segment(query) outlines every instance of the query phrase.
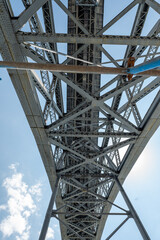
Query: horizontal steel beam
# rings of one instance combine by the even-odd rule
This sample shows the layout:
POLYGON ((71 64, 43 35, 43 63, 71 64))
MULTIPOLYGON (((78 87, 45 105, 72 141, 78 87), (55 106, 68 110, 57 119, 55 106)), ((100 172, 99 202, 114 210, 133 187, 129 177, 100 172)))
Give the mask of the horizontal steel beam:
MULTIPOLYGON (((80 178, 86 178, 90 177, 95 178, 109 178, 107 177, 111 178, 114 178, 114 175, 110 173, 106 173, 98 174, 100 173, 95 173, 81 174, 67 173, 65 174, 60 174, 60 177, 63 178, 73 178, 71 177, 80 178)), ((59 175, 58 172, 57 175, 59 175)))
POLYGON ((52 216, 57 215, 57 214, 60 215, 70 215, 77 216, 82 215, 87 216, 89 214, 90 215, 94 215, 92 216, 97 215, 129 215, 129 213, 103 213, 105 212, 100 213, 92 212, 93 213, 89 212, 83 212, 85 213, 81 212, 70 212, 72 213, 66 212, 56 212, 54 209, 52 212, 52 216))
POLYGON ((139 45, 148 46, 152 45, 156 46, 160 46, 160 38, 158 37, 148 37, 143 36, 137 37, 130 36, 116 35, 103 35, 99 36, 91 35, 80 35, 62 34, 42 33, 37 34, 37 33, 18 32, 16 35, 18 40, 20 43, 25 42, 45 42, 43 43, 50 42, 71 43, 92 44, 100 44, 121 45, 139 45))
POLYGON ((98 203, 96 202, 101 203, 103 203, 105 201, 103 200, 98 199, 94 198, 96 199, 93 198, 91 199, 89 199, 85 200, 87 199, 81 200, 77 199, 79 200, 75 199, 71 200, 65 200, 65 203, 78 203, 82 204, 83 202, 83 204, 90 203, 98 203))
MULTIPOLYGON (((59 132, 54 131, 54 132, 49 133, 49 137, 53 136, 70 137, 85 137, 83 138, 92 137, 119 137, 123 138, 134 137, 138 135, 136 133, 132 133, 116 132, 118 133, 114 132, 109 132, 111 133, 103 132, 96 132, 98 133, 90 132, 79 132, 81 133, 77 132, 59 132)), ((84 119, 85 121, 85 118, 84 119)))
MULTIPOLYGON (((70 65, 52 64, 48 64, 34 63, 18 62, 14 62, 0 61, 0 68, 14 69, 29 70, 33 69, 36 70, 45 70, 52 71, 57 73, 61 72, 68 73, 75 73, 94 74, 105 74, 124 75, 128 75, 127 70, 126 68, 118 68, 108 67, 88 66, 80 66, 70 65)), ((139 76, 160 76, 160 70, 150 70, 148 71, 142 72, 138 74, 135 75, 139 76)))

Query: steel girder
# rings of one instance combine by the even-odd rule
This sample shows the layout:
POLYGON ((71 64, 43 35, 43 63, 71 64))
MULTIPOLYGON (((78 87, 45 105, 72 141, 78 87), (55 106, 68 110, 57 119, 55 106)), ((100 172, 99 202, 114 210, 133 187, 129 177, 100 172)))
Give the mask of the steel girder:
POLYGON ((71 43, 87 44, 91 44, 120 45, 135 45, 135 46, 139 45, 146 46, 150 46, 154 45, 155 46, 159 46, 160 37, 148 37, 140 36, 142 37, 136 36, 137 37, 128 36, 116 35, 118 36, 112 35, 104 35, 100 36, 92 35, 87 36, 83 34, 79 35, 75 34, 74 36, 71 34, 59 34, 41 33, 37 34, 25 32, 18 32, 16 36, 18 37, 19 42, 40 42, 45 43, 43 42, 71 43))
MULTIPOLYGON (((139 102, 153 91, 158 89, 160 84, 159 77, 153 79, 149 82, 146 77, 134 77, 132 82, 127 82, 126 77, 118 75, 103 85, 100 75, 86 74, 79 74, 49 73, 45 70, 38 74, 32 71, 8 70, 13 83, 37 143, 53 192, 57 176, 60 180, 56 201, 57 210, 52 211, 51 216, 56 217, 60 222, 62 239, 68 240, 72 239, 99 240, 101 236, 107 218, 113 205, 120 188, 119 183, 123 183, 128 174, 149 140, 160 124, 160 91, 155 97, 154 101, 148 105, 148 110, 143 118, 139 102), (36 91, 40 92, 46 104, 43 110, 36 91), (64 99, 64 91, 61 84, 62 80, 67 86, 67 99, 64 99), (122 154, 123 146, 126 150, 122 154)), ((7 61, 26 62, 30 59, 39 63, 60 63, 56 54, 24 44, 28 41, 40 47, 55 51, 59 50, 56 43, 61 42, 68 43, 68 54, 92 62, 96 65, 102 63, 102 53, 117 67, 122 67, 107 50, 103 44, 128 45, 127 49, 123 56, 124 60, 122 64, 126 67, 128 57, 133 56, 137 59, 147 50, 145 60, 153 58, 158 51, 159 43, 160 25, 158 21, 146 36, 141 36, 149 8, 153 9, 159 14, 160 6, 155 0, 136 0, 132 2, 103 27, 103 0, 99 1, 98 5, 90 3, 95 1, 82 1, 68 0, 68 8, 59 0, 54 0, 68 17, 68 34, 56 34, 55 29, 55 23, 51 1, 39 1, 23 0, 25 11, 18 17, 14 17, 9 1, 0 0, 0 48, 3 59, 7 61), (130 35, 126 36, 102 35, 131 10, 137 7, 134 23, 130 35), (26 22, 31 27, 23 32, 23 26, 26 22), (42 17, 37 11, 42 8, 42 17), (41 22, 44 18, 44 29, 41 22)), ((126 219, 107 239, 111 238, 130 217, 136 218, 133 209, 126 210, 116 206, 121 212, 116 214, 128 215, 126 219)), ((79 61, 68 58, 62 64, 86 65, 79 61)))

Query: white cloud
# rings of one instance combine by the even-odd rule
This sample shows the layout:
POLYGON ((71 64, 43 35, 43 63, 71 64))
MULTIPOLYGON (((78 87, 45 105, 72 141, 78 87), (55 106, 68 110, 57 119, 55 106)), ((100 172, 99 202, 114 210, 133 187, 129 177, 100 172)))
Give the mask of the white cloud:
POLYGON ((54 230, 50 227, 49 227, 47 232, 46 239, 46 240, 50 239, 54 239, 54 230))
POLYGON ((6 210, 7 209, 6 205, 0 205, 0 210, 6 210))
POLYGON ((6 210, 8 214, 8 216, 1 221, 0 224, 0 230, 2 233, 4 237, 9 237, 13 234, 15 234, 16 240, 29 240, 30 230, 29 218, 36 210, 36 200, 33 198, 35 197, 40 199, 41 193, 41 184, 39 183, 30 187, 23 181, 23 176, 21 173, 17 173, 17 167, 16 169, 17 164, 12 164, 9 168, 13 170, 14 173, 13 173, 11 177, 6 178, 3 182, 3 188, 4 186, 7 192, 8 198, 8 202, 4 205, 0 205, 0 210, 6 210))
POLYGON ((56 224, 52 225, 56 228, 58 228, 58 224, 56 224))
POLYGON ((17 171, 17 167, 19 166, 19 163, 16 163, 12 164, 8 167, 15 172, 17 171))
POLYGON ((41 183, 38 183, 32 186, 31 187, 29 190, 29 191, 31 194, 36 196, 38 202, 39 200, 40 202, 42 195, 41 189, 42 185, 41 183))

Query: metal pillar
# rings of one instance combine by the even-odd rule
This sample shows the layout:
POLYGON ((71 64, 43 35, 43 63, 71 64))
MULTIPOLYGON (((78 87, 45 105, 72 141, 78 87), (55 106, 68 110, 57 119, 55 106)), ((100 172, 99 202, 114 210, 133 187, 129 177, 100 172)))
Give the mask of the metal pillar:
POLYGON ((142 236, 144 240, 151 240, 141 221, 133 206, 128 197, 120 182, 116 176, 115 179, 115 180, 123 197, 130 211, 131 215, 133 218, 142 236))
POLYGON ((42 228, 40 235, 39 240, 45 240, 46 235, 48 228, 50 220, 52 213, 53 207, 55 200, 58 187, 60 178, 58 177, 57 177, 54 189, 52 193, 50 201, 46 214, 44 222, 42 228))

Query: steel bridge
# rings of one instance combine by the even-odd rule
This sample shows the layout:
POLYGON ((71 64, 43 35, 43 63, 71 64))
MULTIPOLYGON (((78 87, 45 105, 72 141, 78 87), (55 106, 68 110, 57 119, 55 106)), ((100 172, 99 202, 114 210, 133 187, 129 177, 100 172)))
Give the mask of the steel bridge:
POLYGON ((125 219, 106 239, 110 239, 129 219, 133 218, 144 240, 149 240, 149 236, 122 186, 127 176, 148 142, 160 124, 160 76, 151 77, 144 74, 133 76, 132 80, 128 81, 126 74, 102 75, 101 71, 102 63, 108 61, 111 67, 120 68, 127 68, 129 57, 135 57, 135 64, 153 59, 157 56, 160 43, 160 21, 158 17, 160 13, 160 4, 155 0, 127 0, 117 15, 116 5, 112 5, 112 9, 107 8, 108 1, 100 0, 70 0, 66 1, 58 0, 20 0, 14 1, 6 0, 0 0, 0 51, 4 61, 26 63, 38 63, 45 67, 39 71, 30 69, 13 69, 8 67, 8 72, 20 101, 33 134, 43 161, 52 191, 52 195, 39 239, 44 240, 51 217, 58 219, 60 223, 61 239, 66 240, 100 240, 108 215, 126 215, 125 219), (47 70, 47 64, 59 64, 71 67, 76 67, 77 71, 59 71, 47 70), (113 202, 120 191, 129 209, 124 209, 113 202), (125 22, 121 27, 122 35, 113 34, 112 27, 125 18, 125 22), (58 30, 56 16, 59 7, 59 28, 61 24, 61 19, 65 15, 66 22, 63 33, 58 30), (89 65, 99 67, 100 72, 94 73, 89 71, 84 73, 80 69, 89 65), (149 29, 146 28, 148 15, 151 10, 155 24, 149 29), (140 103, 154 92, 155 94, 153 101, 149 100, 145 106, 140 103), (113 18, 106 22, 107 16, 111 10, 115 13, 113 18), (15 12, 15 2, 22 11, 18 16, 15 12), (113 205, 117 208, 117 213, 110 212, 113 205), (60 43, 65 43, 65 48, 60 47, 60 43), (110 51, 111 46, 115 46, 115 51, 110 51), (130 28, 130 32, 126 35, 126 28, 130 28), (54 202, 56 202, 56 209, 52 210, 54 202), (121 58, 118 62, 117 58, 121 58))

